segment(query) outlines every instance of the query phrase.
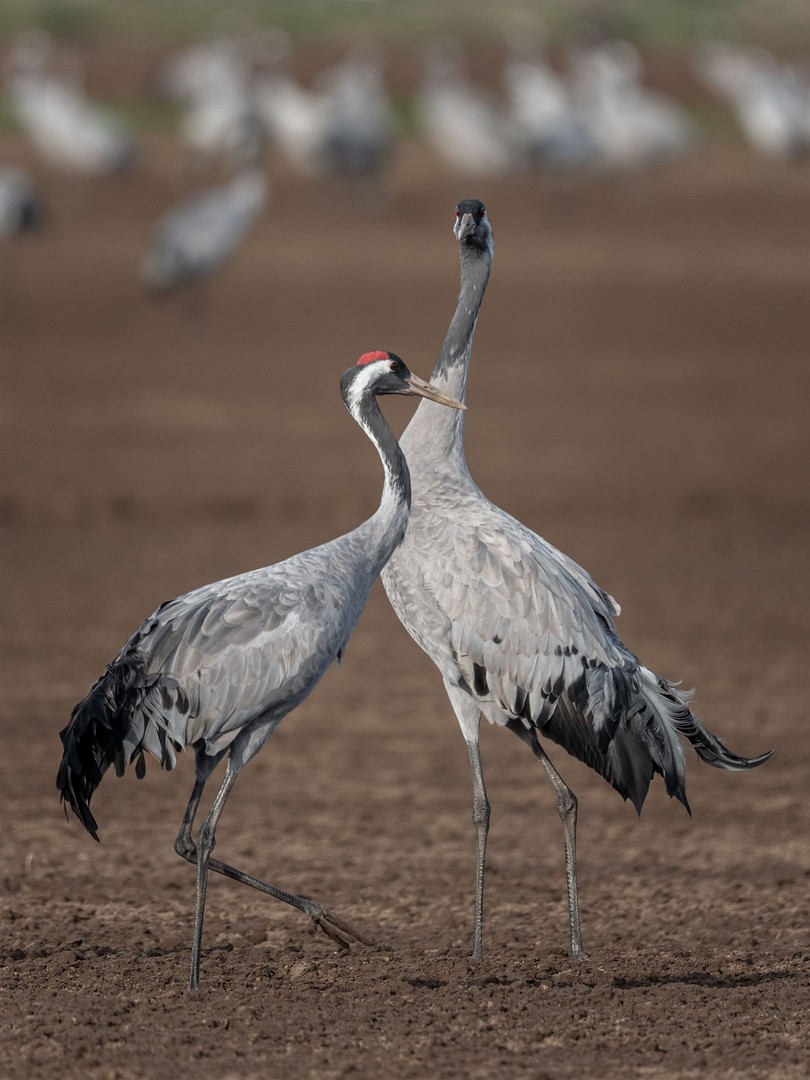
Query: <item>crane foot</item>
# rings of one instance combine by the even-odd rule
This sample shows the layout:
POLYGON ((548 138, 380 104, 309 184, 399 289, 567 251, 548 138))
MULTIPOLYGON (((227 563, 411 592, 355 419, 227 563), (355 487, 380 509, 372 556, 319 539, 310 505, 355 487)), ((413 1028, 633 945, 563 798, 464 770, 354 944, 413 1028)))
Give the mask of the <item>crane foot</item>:
POLYGON ((317 927, 342 948, 348 949, 353 941, 373 947, 375 943, 348 923, 321 905, 311 902, 305 908, 306 913, 313 925, 317 927))

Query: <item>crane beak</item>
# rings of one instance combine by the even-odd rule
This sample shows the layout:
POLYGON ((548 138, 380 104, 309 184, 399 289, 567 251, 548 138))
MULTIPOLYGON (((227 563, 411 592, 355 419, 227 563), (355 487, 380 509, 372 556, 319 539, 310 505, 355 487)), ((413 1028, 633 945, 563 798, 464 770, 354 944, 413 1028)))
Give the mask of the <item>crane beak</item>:
POLYGON ((475 222, 472 214, 466 212, 456 224, 455 234, 458 240, 461 241, 472 235, 475 230, 475 222))
POLYGON ((419 377, 411 373, 405 381, 409 388, 405 393, 422 397, 454 409, 466 411, 466 405, 444 394, 432 385, 419 377))

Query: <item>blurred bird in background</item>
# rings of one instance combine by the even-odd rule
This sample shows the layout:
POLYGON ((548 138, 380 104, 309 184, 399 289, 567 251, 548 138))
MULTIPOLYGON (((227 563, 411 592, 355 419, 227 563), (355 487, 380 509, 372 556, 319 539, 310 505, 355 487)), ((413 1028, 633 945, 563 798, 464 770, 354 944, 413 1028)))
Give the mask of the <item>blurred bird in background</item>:
POLYGON ((6 84, 14 116, 40 154, 50 163, 58 167, 89 174, 111 174, 125 172, 133 167, 138 157, 137 143, 128 125, 115 113, 92 102, 84 93, 81 67, 75 54, 56 48, 48 35, 38 31, 23 34, 15 41, 6 65, 6 84))

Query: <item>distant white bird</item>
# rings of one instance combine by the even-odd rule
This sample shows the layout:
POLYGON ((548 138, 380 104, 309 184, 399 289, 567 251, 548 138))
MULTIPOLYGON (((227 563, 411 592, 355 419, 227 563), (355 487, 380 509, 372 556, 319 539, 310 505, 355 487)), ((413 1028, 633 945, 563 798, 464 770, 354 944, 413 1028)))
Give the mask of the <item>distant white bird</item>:
POLYGON ((339 63, 323 72, 317 81, 317 87, 325 99, 324 132, 321 154, 324 172, 361 180, 378 180, 392 142, 394 128, 393 113, 385 80, 382 56, 378 48, 371 42, 364 42, 352 49, 339 63))
POLYGON ((745 137, 755 149, 769 157, 785 160, 801 157, 810 151, 810 85, 796 68, 779 60, 762 48, 747 48, 721 42, 704 45, 695 58, 695 66, 703 81, 732 105, 739 126, 745 137))
POLYGON ((262 119, 254 98, 251 84, 252 74, 247 41, 236 38, 219 38, 212 42, 193 46, 173 56, 164 67, 159 80, 162 93, 186 105, 178 132, 184 145, 197 161, 209 164, 222 160, 232 165, 239 161, 249 140, 260 142, 263 136, 262 119))
POLYGON ((120 117, 86 98, 77 72, 70 74, 53 70, 52 48, 47 40, 27 37, 12 50, 9 66, 8 87, 13 114, 42 156, 56 166, 88 174, 107 174, 125 172, 137 161, 137 144, 129 128, 120 117))
POLYGON ((204 93, 207 84, 237 83, 243 85, 248 81, 249 73, 244 50, 237 39, 230 37, 220 37, 210 41, 199 42, 173 53, 164 63, 158 75, 157 86, 159 94, 171 100, 184 105, 204 93))
POLYGON ((695 128, 678 103, 642 85, 642 60, 635 46, 625 41, 609 41, 573 51, 571 58, 571 76, 574 95, 587 117, 587 124, 604 168, 630 169, 678 159, 692 151, 696 143, 695 128))
POLYGON ((392 111, 379 50, 368 41, 352 49, 340 62, 320 73, 311 88, 302 87, 291 75, 283 57, 278 57, 271 69, 256 79, 254 93, 271 140, 297 171, 309 176, 341 176, 356 180, 378 180, 392 142, 394 128, 392 111))
POLYGON ((256 104, 267 130, 270 142, 286 159, 296 171, 306 176, 317 176, 322 170, 321 152, 325 137, 327 117, 327 104, 322 95, 315 91, 301 86, 285 67, 280 64, 257 78, 255 89, 256 104))
POLYGON ((193 196, 165 214, 156 225, 144 259, 142 274, 145 285, 152 294, 164 294, 203 282, 233 254, 260 216, 268 197, 269 185, 263 167, 256 165, 241 172, 224 184, 193 196))
POLYGON ((562 77, 553 70, 534 42, 513 39, 504 71, 504 78, 513 131, 512 136, 515 152, 526 166, 561 171, 581 171, 597 163, 598 149, 585 113, 574 101, 562 77))
POLYGON ((466 55, 461 43, 454 39, 442 38, 430 42, 423 51, 424 75, 416 97, 417 114, 421 129, 435 151, 449 167, 461 174, 473 177, 506 175, 513 167, 513 133, 508 115, 499 102, 481 88, 474 85, 465 74, 466 55))
POLYGON ((42 211, 42 202, 31 179, 22 169, 11 166, 0 166, 0 236, 13 237, 37 227, 41 219, 42 211))
POLYGON ((75 710, 61 736, 64 751, 56 782, 62 796, 96 840, 98 827, 88 804, 110 764, 120 776, 133 761, 139 776, 145 772, 144 751, 153 755, 167 770, 174 767, 178 749, 194 748, 197 778, 174 846, 179 855, 198 866, 190 988, 198 989, 203 920, 208 870, 215 870, 298 908, 333 939, 346 946, 352 938, 366 940, 343 921, 312 900, 284 892, 211 857, 218 821, 239 773, 270 736, 281 720, 310 694, 334 660, 340 660, 378 574, 404 535, 410 506, 410 483, 406 461, 375 400, 378 394, 417 395, 454 408, 465 408, 412 374, 398 357, 388 352, 367 353, 341 378, 341 394, 347 407, 377 448, 386 474, 379 510, 352 532, 274 565, 200 588, 162 605, 142 624, 75 710), (226 774, 195 842, 191 830, 206 782, 224 756, 228 757, 226 774))

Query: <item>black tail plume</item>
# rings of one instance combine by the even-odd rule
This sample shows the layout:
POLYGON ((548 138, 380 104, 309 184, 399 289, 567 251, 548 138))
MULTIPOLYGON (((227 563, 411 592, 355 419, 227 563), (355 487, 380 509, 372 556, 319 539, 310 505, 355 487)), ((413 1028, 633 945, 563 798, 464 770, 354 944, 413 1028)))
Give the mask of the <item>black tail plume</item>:
POLYGON ((675 718, 673 722, 678 732, 688 740, 702 761, 716 768, 734 771, 744 771, 760 765, 772 757, 776 750, 771 750, 755 757, 747 758, 738 755, 729 750, 721 740, 702 725, 693 714, 689 713, 688 716, 675 718))
MULTIPOLYGON (((136 773, 140 778, 145 772, 143 736, 144 720, 139 714, 146 690, 141 665, 128 660, 119 660, 108 666, 106 672, 92 687, 87 695, 73 710, 69 724, 60 732, 63 754, 56 781, 63 802, 67 802, 89 833, 98 841, 97 823, 89 808, 90 799, 110 765, 114 765, 116 774, 121 776, 127 764, 136 759, 136 773)), ((161 730, 162 756, 164 766, 171 767, 175 761, 172 749, 166 746, 165 732, 161 730)))

